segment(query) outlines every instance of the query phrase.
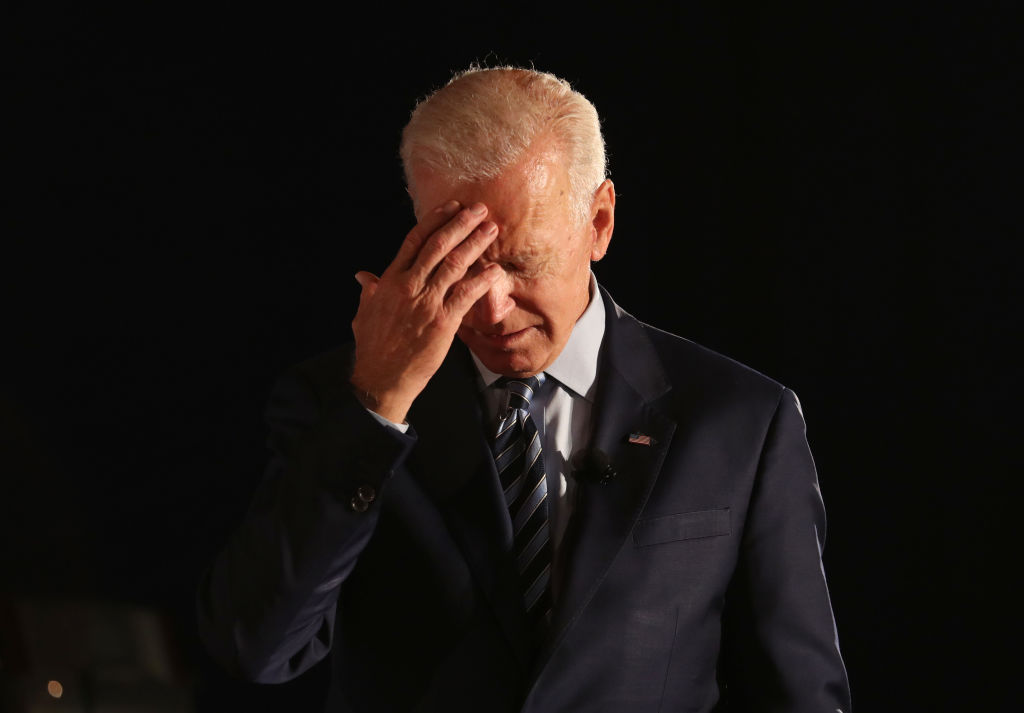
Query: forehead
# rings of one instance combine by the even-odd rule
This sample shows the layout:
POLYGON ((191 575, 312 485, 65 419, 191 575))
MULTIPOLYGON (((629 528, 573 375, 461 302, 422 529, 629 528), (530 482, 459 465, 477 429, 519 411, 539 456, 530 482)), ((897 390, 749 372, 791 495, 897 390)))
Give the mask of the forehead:
POLYGON ((499 226, 499 237, 488 251, 488 257, 513 253, 525 254, 549 251, 560 236, 567 236, 571 222, 568 173, 557 152, 549 151, 529 155, 496 178, 482 182, 452 181, 426 169, 416 172, 416 203, 418 218, 452 198, 467 206, 480 201, 488 207, 488 218, 499 226))

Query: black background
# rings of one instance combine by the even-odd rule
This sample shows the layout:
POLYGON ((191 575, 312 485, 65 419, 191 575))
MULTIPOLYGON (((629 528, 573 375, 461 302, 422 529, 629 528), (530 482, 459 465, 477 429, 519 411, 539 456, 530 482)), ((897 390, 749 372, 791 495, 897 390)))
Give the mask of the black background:
POLYGON ((1021 90, 1011 51, 1019 38, 1008 13, 979 4, 755 10, 709 2, 647 12, 525 4, 500 8, 397 9, 341 15, 220 9, 191 14, 171 6, 102 13, 49 5, 14 13, 4 163, 14 183, 6 218, 4 365, 0 390, 2 587, 15 597, 77 597, 142 603, 162 609, 176 622, 186 666, 197 672, 200 709, 266 710, 300 710, 317 696, 322 670, 295 684, 258 691, 220 678, 199 651, 191 609, 195 582, 244 509, 263 464, 261 409, 274 379, 286 366, 348 339, 357 293, 356 270, 382 270, 412 222, 397 157, 397 139, 414 101, 471 62, 532 64, 569 79, 601 112, 618 199, 616 232, 608 258, 594 269, 619 303, 644 320, 742 360, 795 389, 801 396, 830 519, 825 563, 857 710, 1009 710, 1019 662, 1010 656, 1020 618, 1010 581, 1017 564, 1010 479, 1023 473, 1017 441, 1019 264, 1015 260, 1020 189, 1014 145, 1020 121, 1010 110, 1021 90))

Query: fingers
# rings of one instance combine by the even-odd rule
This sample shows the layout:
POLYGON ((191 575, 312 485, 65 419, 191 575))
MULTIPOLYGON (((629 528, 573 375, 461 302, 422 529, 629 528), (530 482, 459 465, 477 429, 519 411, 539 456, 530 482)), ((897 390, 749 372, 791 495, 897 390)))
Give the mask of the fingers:
MULTIPOLYGON (((420 250, 413 264, 409 269, 409 276, 416 287, 422 288, 431 277, 438 265, 462 242, 473 235, 478 226, 489 232, 488 226, 481 226, 488 212, 486 206, 478 202, 471 207, 460 210, 452 219, 432 234, 420 250)), ((476 234, 478 239, 492 239, 493 235, 476 234)))
POLYGON ((408 233, 391 265, 403 271, 408 270, 414 263, 423 245, 430 237, 434 233, 458 213, 462 206, 456 200, 452 200, 435 208, 429 213, 408 233))
POLYGON ((464 277, 469 269, 494 241, 498 234, 498 228, 493 222, 485 221, 478 226, 466 239, 456 245, 441 261, 429 282, 430 286, 443 294, 447 292, 451 286, 464 277))
POLYGON ((500 277, 503 269, 498 265, 491 264, 476 274, 461 280, 454 285, 445 304, 447 316, 460 322, 473 305, 486 294, 500 277))

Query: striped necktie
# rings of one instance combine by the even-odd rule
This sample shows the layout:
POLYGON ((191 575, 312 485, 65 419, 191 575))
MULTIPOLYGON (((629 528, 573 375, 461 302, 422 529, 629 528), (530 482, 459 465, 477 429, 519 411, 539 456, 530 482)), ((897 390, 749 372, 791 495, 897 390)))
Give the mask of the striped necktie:
POLYGON ((508 394, 508 409, 499 424, 493 446, 497 469, 512 523, 514 538, 514 553, 524 595, 524 602, 528 618, 535 628, 546 620, 551 608, 551 596, 549 583, 552 558, 549 527, 547 487, 540 435, 529 413, 530 401, 545 379, 543 373, 523 379, 502 378, 497 385, 506 387, 508 394))

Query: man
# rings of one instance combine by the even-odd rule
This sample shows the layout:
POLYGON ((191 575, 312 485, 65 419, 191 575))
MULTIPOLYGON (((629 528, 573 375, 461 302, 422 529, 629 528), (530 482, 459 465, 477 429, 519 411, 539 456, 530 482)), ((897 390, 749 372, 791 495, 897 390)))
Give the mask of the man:
POLYGON ((418 106, 404 132, 401 152, 417 222, 382 275, 359 272, 362 294, 353 325, 355 344, 298 366, 283 379, 269 405, 271 464, 245 521, 202 583, 199 600, 201 631, 211 652, 228 667, 258 682, 288 681, 330 654, 333 675, 329 711, 846 711, 849 697, 820 559, 825 518, 798 404, 793 393, 743 366, 632 319, 595 285, 589 262, 603 258, 613 233, 615 203, 596 112, 587 100, 550 74, 505 68, 466 71, 418 106))

